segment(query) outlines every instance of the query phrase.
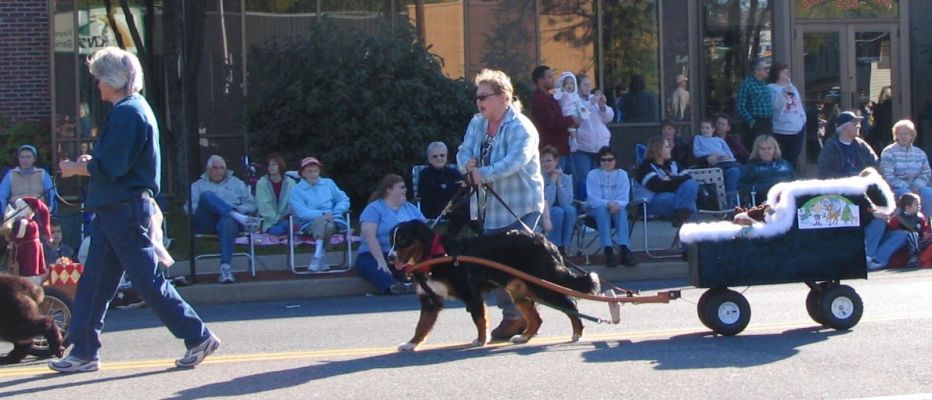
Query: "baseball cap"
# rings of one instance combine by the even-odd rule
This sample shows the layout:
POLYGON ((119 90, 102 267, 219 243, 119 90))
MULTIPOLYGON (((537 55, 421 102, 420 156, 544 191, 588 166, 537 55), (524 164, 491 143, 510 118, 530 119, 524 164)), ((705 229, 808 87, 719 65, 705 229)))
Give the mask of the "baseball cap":
POLYGON ((853 121, 859 121, 863 119, 863 117, 857 115, 853 112, 849 111, 846 111, 841 113, 836 117, 835 121, 836 127, 839 127, 846 123, 853 121))
POLYGON ((307 157, 303 159, 302 160, 300 166, 300 170, 303 170, 305 167, 313 165, 317 165, 318 167, 322 167, 323 165, 314 157, 307 157))

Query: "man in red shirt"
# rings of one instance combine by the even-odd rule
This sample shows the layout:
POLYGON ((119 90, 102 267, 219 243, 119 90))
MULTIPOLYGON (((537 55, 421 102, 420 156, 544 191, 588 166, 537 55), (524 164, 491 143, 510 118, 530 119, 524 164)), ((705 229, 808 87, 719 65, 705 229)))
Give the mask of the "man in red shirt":
POLYGON ((559 103, 555 100, 550 92, 554 87, 554 79, 553 72, 547 65, 540 65, 533 70, 532 79, 536 87, 531 100, 531 120, 538 131, 540 142, 540 148, 547 146, 553 146, 558 149, 560 156, 560 166, 564 173, 572 174, 570 159, 569 139, 570 135, 568 129, 578 127, 579 121, 573 116, 563 116, 559 103))

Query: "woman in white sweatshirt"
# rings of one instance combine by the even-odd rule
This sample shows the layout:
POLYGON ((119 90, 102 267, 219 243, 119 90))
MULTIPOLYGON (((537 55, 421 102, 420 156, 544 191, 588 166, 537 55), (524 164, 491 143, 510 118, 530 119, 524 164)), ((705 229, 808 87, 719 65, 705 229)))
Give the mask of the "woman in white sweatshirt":
POLYGON ((785 63, 777 62, 772 65, 769 77, 771 82, 768 86, 772 95, 773 114, 772 118, 774 137, 778 142, 784 158, 795 167, 801 150, 804 137, 802 132, 807 120, 799 91, 791 81, 789 68, 785 63))

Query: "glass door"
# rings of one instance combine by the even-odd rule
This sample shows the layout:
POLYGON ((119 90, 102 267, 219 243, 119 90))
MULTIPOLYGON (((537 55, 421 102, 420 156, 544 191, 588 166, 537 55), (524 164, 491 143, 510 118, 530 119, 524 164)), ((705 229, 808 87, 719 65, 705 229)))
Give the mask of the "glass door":
POLYGON ((792 70, 794 81, 800 90, 807 113, 807 133, 806 153, 808 162, 814 163, 821 148, 821 142, 834 134, 833 119, 842 111, 853 110, 865 117, 861 132, 863 137, 879 152, 889 140, 893 117, 900 111, 895 68, 897 49, 896 26, 891 24, 859 24, 833 23, 816 25, 798 25, 796 33, 796 64, 792 70))

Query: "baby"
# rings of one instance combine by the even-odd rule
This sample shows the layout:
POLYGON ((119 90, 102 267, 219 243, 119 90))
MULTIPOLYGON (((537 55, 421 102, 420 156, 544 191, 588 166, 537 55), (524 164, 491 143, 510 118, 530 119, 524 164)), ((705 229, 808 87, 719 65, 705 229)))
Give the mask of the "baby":
MULTIPOLYGON (((580 98, 577 91, 577 84, 575 76, 572 72, 566 71, 559 76, 558 83, 559 89, 553 94, 554 98, 561 105, 562 116, 573 116, 579 119, 584 120, 588 119, 590 112, 580 98)), ((578 146, 576 138, 576 128, 570 128, 570 137, 569 141, 570 151, 574 152, 578 150, 578 146)))

